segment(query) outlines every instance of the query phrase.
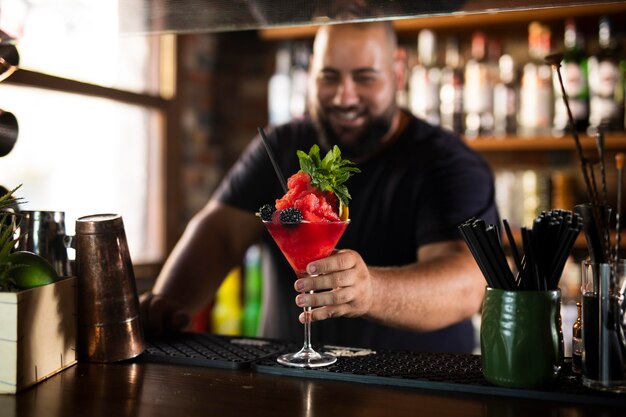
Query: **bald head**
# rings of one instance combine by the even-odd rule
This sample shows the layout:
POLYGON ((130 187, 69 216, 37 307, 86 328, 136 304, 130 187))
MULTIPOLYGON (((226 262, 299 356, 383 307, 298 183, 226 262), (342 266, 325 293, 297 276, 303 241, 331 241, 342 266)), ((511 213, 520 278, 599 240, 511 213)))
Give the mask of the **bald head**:
POLYGON ((397 47, 397 37, 395 31, 391 22, 387 21, 375 21, 377 22, 353 23, 346 23, 320 26, 317 31, 314 43, 313 51, 314 55, 321 45, 328 43, 329 39, 335 39, 344 36, 370 37, 374 36, 384 40, 381 44, 392 60, 397 47))
POLYGON ((395 96, 398 86, 402 86, 402 67, 396 59, 396 36, 389 22, 369 22, 328 25, 320 27, 315 39, 310 67, 309 90, 309 110, 313 119, 318 125, 322 142, 328 145, 339 144, 343 152, 355 159, 363 157, 372 152, 393 132, 398 116, 395 96))

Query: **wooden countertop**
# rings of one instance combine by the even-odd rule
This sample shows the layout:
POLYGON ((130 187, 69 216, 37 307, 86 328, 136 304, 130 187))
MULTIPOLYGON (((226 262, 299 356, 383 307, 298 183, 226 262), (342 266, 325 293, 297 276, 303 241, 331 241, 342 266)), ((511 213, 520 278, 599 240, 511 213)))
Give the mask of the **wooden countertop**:
POLYGON ((94 417, 161 416, 173 417, 194 416, 238 416, 305 417, 322 416, 361 417, 444 416, 550 416, 623 416, 624 410, 620 408, 577 405, 547 401, 402 388, 356 383, 261 374, 246 370, 236 371, 166 364, 132 363, 102 364, 80 363, 16 395, 0 395, 0 415, 11 417, 61 417, 84 416, 94 417))

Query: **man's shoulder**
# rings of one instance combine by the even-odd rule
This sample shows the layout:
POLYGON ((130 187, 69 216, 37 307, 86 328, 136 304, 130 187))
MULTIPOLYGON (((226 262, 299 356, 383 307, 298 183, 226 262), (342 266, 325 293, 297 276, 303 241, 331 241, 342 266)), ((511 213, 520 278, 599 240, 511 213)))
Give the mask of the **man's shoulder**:
POLYGON ((409 113, 409 122, 403 134, 405 141, 414 146, 418 146, 423 149, 429 149, 435 151, 440 150, 448 152, 453 151, 467 151, 473 153, 459 134, 436 125, 431 124, 409 113))
POLYGON ((431 124, 407 111, 406 112, 409 117, 409 122, 406 131, 413 136, 420 139, 438 138, 454 139, 452 140, 462 141, 461 137, 456 133, 446 129, 440 126, 431 124))
POLYGON ((452 131, 431 124, 412 115, 410 121, 404 133, 404 148, 397 151, 404 153, 411 158, 422 161, 423 165, 432 168, 438 167, 446 170, 455 169, 461 172, 479 167, 485 170, 489 170, 488 165, 482 155, 470 147, 460 135, 452 131))

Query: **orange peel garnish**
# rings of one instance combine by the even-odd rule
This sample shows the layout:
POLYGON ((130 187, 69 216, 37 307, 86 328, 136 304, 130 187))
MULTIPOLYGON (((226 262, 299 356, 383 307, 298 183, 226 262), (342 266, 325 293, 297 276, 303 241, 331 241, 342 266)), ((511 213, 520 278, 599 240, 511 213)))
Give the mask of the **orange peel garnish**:
POLYGON ((342 203, 340 201, 340 206, 339 210, 340 214, 340 220, 343 221, 347 221, 349 218, 349 208, 342 203))

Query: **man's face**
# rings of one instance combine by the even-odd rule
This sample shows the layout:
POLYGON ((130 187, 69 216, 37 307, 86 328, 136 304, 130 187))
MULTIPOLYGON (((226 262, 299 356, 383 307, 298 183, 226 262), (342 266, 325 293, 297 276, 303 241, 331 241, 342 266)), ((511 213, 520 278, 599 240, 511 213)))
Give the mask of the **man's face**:
POLYGON ((377 147, 388 132, 397 109, 395 100, 396 88, 393 60, 393 53, 383 25, 369 25, 364 28, 356 28, 352 26, 339 26, 323 29, 316 39, 310 71, 309 100, 309 108, 312 118, 317 123, 323 143, 327 145, 339 145, 346 157, 357 159, 370 153, 377 147))

